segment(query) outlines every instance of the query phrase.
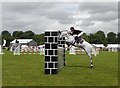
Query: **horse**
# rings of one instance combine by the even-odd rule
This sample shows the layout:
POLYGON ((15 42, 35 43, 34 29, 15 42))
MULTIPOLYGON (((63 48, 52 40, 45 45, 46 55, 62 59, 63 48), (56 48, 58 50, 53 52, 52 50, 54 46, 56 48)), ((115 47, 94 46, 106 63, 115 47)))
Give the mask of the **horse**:
POLYGON ((60 38, 65 37, 65 41, 68 46, 68 47, 73 46, 80 48, 83 48, 86 52, 90 59, 90 67, 92 68, 93 67, 93 63, 92 58, 91 51, 94 52, 94 56, 96 56, 96 52, 94 46, 89 43, 82 38, 81 37, 82 43, 79 41, 79 43, 76 43, 74 38, 75 37, 71 35, 67 32, 69 31, 60 31, 59 36, 60 38))

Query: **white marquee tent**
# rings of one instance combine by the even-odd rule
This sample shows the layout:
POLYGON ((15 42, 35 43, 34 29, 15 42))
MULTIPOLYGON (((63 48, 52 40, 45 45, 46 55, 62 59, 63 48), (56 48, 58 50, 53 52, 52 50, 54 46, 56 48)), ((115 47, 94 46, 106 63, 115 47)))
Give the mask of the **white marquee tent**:
POLYGON ((120 48, 120 44, 108 44, 108 46, 106 47, 108 50, 109 51, 117 52, 120 48))
POLYGON ((120 50, 120 44, 108 44, 106 48, 103 44, 93 44, 95 47, 100 49, 101 47, 102 49, 105 48, 109 50, 107 51, 111 51, 116 52, 120 50))

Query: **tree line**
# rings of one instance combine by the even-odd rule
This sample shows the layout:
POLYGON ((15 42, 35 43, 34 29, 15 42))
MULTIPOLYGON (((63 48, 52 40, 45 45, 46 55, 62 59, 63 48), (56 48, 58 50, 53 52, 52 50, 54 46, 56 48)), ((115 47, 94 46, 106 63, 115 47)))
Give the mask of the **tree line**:
POLYGON ((6 46, 9 46, 11 41, 15 39, 32 39, 36 41, 38 45, 45 43, 44 42, 44 34, 36 34, 33 32, 29 30, 24 32, 22 31, 15 31, 12 33, 8 32, 10 31, 4 30, 6 31, 2 31, 1 35, 2 37, 2 41, 4 38, 7 42, 6 46))
POLYGON ((97 31, 96 33, 87 35, 86 33, 83 34, 83 38, 90 43, 95 44, 104 44, 104 46, 107 46, 107 44, 120 44, 120 33, 117 33, 117 34, 113 32, 109 32, 105 37, 105 33, 102 31, 97 31))
MULTIPOLYGON (((83 40, 84 39, 88 42, 94 44, 105 44, 103 45, 107 46, 107 44, 118 44, 119 43, 120 45, 120 33, 117 33, 117 34, 113 32, 109 32, 106 37, 105 34, 103 31, 97 31, 96 33, 92 34, 88 34, 84 33, 82 36, 83 40)), ((4 30, 6 31, 2 31, 1 35, 3 41, 3 39, 7 40, 7 42, 6 46, 9 46, 11 41, 15 39, 32 39, 36 41, 38 45, 43 44, 44 44, 44 33, 40 34, 36 34, 32 31, 29 30, 24 32, 22 31, 15 31, 12 33, 8 32, 10 31, 4 30)))

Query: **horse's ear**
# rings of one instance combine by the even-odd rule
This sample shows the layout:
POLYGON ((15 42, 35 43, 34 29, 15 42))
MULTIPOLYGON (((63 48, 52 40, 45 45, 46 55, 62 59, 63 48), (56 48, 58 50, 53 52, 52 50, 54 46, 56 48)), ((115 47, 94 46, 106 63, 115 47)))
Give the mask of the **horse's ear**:
POLYGON ((61 34, 61 31, 58 31, 59 34, 61 34))

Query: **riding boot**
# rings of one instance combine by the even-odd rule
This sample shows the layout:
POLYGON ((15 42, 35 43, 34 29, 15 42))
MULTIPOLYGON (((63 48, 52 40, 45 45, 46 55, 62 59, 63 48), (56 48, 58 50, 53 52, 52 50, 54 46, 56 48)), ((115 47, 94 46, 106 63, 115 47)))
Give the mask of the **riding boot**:
POLYGON ((79 43, 79 39, 78 40, 77 38, 76 43, 79 43))
POLYGON ((75 42, 78 43, 79 43, 79 37, 77 35, 75 38, 75 42))
POLYGON ((79 40, 82 45, 83 42, 83 40, 80 35, 79 40))

